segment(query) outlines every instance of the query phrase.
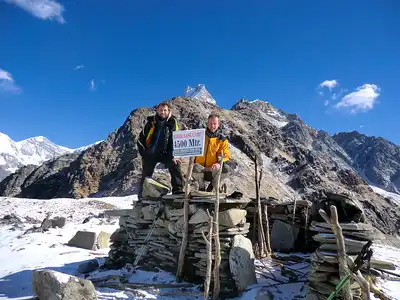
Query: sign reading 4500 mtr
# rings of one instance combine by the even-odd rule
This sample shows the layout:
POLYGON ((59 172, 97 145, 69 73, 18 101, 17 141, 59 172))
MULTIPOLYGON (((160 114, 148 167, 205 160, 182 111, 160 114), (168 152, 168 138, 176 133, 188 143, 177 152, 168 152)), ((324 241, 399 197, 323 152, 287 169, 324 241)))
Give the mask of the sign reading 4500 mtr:
POLYGON ((199 156, 203 156, 204 152, 205 129, 194 129, 190 130, 174 131, 173 134, 173 157, 184 157, 199 156))

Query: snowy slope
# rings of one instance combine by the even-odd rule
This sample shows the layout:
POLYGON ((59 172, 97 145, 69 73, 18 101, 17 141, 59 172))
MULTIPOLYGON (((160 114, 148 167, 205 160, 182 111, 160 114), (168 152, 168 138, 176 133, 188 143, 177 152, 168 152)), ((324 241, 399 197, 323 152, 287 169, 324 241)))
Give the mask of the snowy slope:
POLYGON ((206 102, 216 105, 216 101, 206 89, 204 84, 199 84, 194 88, 188 86, 185 92, 184 97, 189 98, 195 100, 206 102))
MULTIPOLYGON (((3 208, 0 213, 0 299, 32 299, 33 293, 31 285, 32 269, 50 269, 81 277, 85 276, 77 273, 77 268, 81 263, 91 259, 97 259, 102 265, 109 250, 108 248, 95 251, 85 250, 65 245, 78 230, 114 232, 119 226, 118 218, 98 217, 105 209, 122 208, 130 208, 133 201, 138 200, 136 196, 121 197, 74 199, 59 199, 43 200, 12 198, 0 198, 0 202, 3 208), (65 228, 53 228, 44 233, 34 233, 22 234, 34 225, 38 226, 47 213, 51 213, 51 217, 62 216, 67 217, 65 228), (16 213, 25 223, 18 227, 2 223, 3 216, 16 213), (90 215, 95 216, 85 223, 82 221, 90 215), (28 217, 37 219, 39 223, 25 219, 28 217)), ((285 263, 285 267, 295 270, 299 276, 298 282, 289 282, 289 279, 281 274, 279 264, 268 259, 259 260, 255 262, 258 284, 249 287, 242 296, 236 299, 271 299, 267 296, 272 294, 275 299, 304 299, 307 289, 305 285, 309 268, 309 255, 291 252, 290 256, 298 258, 285 263)), ((96 288, 98 299, 158 299, 167 300, 178 299, 187 300, 204 298, 193 296, 177 296, 165 295, 177 291, 172 289, 161 289, 122 291, 106 288, 96 288)), ((120 270, 96 271, 91 273, 89 278, 97 278, 111 275, 128 276, 129 282, 142 283, 176 283, 175 278, 172 274, 161 270, 154 272, 124 268, 120 270)), ((374 256, 379 259, 389 261, 400 266, 400 253, 399 249, 374 245, 374 256)), ((400 292, 400 285, 398 281, 382 281, 380 288, 395 299, 400 292)), ((198 286, 178 291, 191 294, 200 294, 198 286)), ((290 255, 275 253, 280 257, 290 255)))
POLYGON ((18 142, 14 141, 6 135, 0 132, 0 181, 10 174, 14 172, 19 168, 25 165, 33 164, 34 165, 39 165, 48 160, 67 153, 79 152, 84 150, 93 145, 86 146, 76 149, 71 149, 57 145, 52 142, 45 137, 41 136, 29 138, 18 142))
POLYGON ((392 199, 395 203, 400 206, 400 194, 393 193, 382 189, 375 186, 370 186, 374 191, 376 193, 384 197, 392 199))

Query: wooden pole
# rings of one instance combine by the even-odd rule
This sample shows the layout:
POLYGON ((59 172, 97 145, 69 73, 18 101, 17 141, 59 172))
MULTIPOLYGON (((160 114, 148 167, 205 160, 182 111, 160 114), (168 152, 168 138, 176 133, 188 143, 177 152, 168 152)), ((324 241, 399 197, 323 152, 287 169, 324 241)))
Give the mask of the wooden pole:
MULTIPOLYGON (((255 209, 253 217, 253 226, 252 243, 254 244, 256 243, 257 227, 257 214, 258 210, 256 210, 256 205, 254 202, 254 207, 255 209)), ((258 170, 257 161, 257 157, 254 158, 255 170, 255 177, 256 195, 256 200, 257 202, 258 188, 258 183, 257 185, 258 180, 257 176, 258 170)))
MULTIPOLYGON (((332 230, 336 237, 336 239, 338 250, 337 257, 338 255, 339 270, 340 280, 350 274, 347 264, 345 245, 344 239, 341 227, 338 220, 338 216, 336 206, 330 206, 331 217, 330 219, 324 210, 320 209, 319 212, 322 218, 330 225, 332 230)), ((352 296, 350 286, 348 281, 344 286, 342 290, 344 300, 352 300, 352 296)))
POLYGON ((214 212, 214 217, 215 221, 213 230, 214 234, 215 242, 215 251, 214 274, 214 283, 213 296, 213 300, 218 300, 220 291, 220 272, 221 256, 220 252, 219 229, 219 206, 220 198, 219 200, 220 194, 219 196, 220 181, 224 160, 224 156, 223 153, 220 164, 220 168, 217 175, 217 184, 215 188, 216 190, 216 196, 214 212))
POLYGON ((266 248, 267 254, 269 257, 272 253, 270 239, 270 235, 269 231, 270 231, 269 227, 268 210, 267 204, 265 204, 264 207, 264 213, 266 221, 266 248))
POLYGON ((209 230, 208 239, 205 235, 203 231, 202 233, 203 239, 204 239, 206 243, 207 255, 207 265, 206 276, 204 284, 204 300, 208 299, 209 295, 210 285, 211 281, 212 261, 212 246, 213 226, 213 218, 209 213, 207 209, 207 213, 209 217, 209 230))
POLYGON ((185 255, 188 240, 188 236, 189 202, 189 196, 190 186, 189 184, 191 179, 194 161, 193 157, 191 157, 190 156, 185 185, 184 208, 184 224, 182 242, 180 250, 177 270, 176 277, 178 283, 181 279, 182 272, 184 263, 185 255))
MULTIPOLYGON (((258 226, 258 241, 260 253, 260 257, 265 257, 266 255, 266 250, 265 235, 263 227, 262 216, 261 200, 260 195, 260 184, 262 176, 263 167, 261 166, 259 177, 256 170, 256 190, 257 206, 258 226)), ((257 158, 256 160, 256 166, 258 163, 257 158)), ((257 166, 256 169, 257 171, 257 166)))

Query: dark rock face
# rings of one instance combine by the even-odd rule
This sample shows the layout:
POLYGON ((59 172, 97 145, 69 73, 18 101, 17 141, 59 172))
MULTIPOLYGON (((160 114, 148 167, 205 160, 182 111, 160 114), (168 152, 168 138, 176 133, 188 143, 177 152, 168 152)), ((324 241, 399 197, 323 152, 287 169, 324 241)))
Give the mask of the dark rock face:
MULTIPOLYGON (((364 180, 354 170, 354 157, 357 152, 348 151, 343 138, 329 136, 326 132, 316 130, 307 125, 297 116, 284 113, 266 102, 241 100, 229 110, 222 109, 212 104, 178 97, 169 100, 173 108, 173 113, 178 119, 182 129, 206 127, 207 118, 211 111, 220 115, 222 132, 230 140, 232 159, 231 164, 234 171, 227 181, 227 185, 251 197, 255 196, 254 179, 254 157, 263 167, 263 180, 261 193, 280 199, 302 198, 312 201, 319 199, 320 195, 327 192, 340 193, 352 193, 352 197, 359 201, 367 201, 381 210, 390 212, 391 218, 385 217, 383 223, 372 208, 363 204, 367 217, 384 232, 399 232, 395 217, 400 214, 391 212, 389 203, 374 193, 364 180)), ((66 155, 37 167, 30 166, 23 168, 0 183, 0 195, 46 199, 58 197, 67 197, 80 198, 84 197, 119 196, 136 193, 141 171, 141 160, 136 147, 136 140, 146 121, 147 116, 155 114, 154 109, 140 108, 133 110, 122 126, 113 132, 102 142, 91 147, 80 154, 66 155)), ((393 185, 400 182, 400 172, 396 160, 398 148, 390 147, 393 158, 390 162, 390 171, 385 171, 384 175, 371 167, 371 175, 389 179, 393 185)), ((370 161, 379 161, 381 167, 385 166, 386 155, 382 145, 373 152, 381 154, 370 161)), ((157 170, 154 178, 169 186, 169 172, 157 170)), ((188 162, 184 161, 181 170, 186 170, 188 162)), ((356 143, 359 147, 363 147, 361 141, 356 143)))
POLYGON ((343 148, 351 159, 353 165, 364 178, 372 184, 387 190, 391 192, 400 193, 400 147, 380 137, 369 137, 355 131, 348 133, 340 133, 333 136, 334 140, 343 148))

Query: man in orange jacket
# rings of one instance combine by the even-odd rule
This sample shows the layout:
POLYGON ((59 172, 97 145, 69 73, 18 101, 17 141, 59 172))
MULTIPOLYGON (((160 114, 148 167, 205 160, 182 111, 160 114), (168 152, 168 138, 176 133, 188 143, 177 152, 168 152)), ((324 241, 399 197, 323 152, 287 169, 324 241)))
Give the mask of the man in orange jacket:
POLYGON ((222 167, 221 182, 226 178, 227 178, 230 172, 230 168, 226 163, 230 158, 229 146, 227 138, 223 136, 220 127, 220 123, 219 116, 215 114, 211 114, 208 118, 208 122, 205 137, 205 149, 204 155, 195 157, 192 176, 199 183, 199 190, 204 191, 206 190, 205 185, 205 181, 211 181, 207 188, 207 192, 211 192, 217 184, 216 180, 217 180, 216 176, 221 166, 222 153, 224 156, 224 162, 222 167))

